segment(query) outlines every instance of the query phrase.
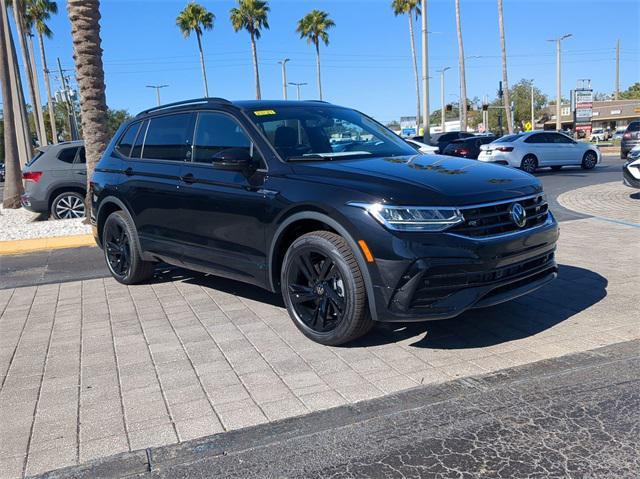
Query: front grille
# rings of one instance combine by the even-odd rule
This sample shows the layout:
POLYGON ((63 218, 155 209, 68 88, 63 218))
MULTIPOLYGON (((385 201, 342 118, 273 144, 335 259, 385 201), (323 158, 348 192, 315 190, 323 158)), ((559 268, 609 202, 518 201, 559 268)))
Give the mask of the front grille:
POLYGON ((489 270, 472 271, 473 265, 448 265, 434 266, 426 272, 414 294, 411 303, 411 308, 420 308, 429 307, 431 304, 463 289, 486 286, 511 280, 516 281, 520 278, 525 279, 555 267, 553 251, 543 255, 519 262, 489 270))
POLYGON ((484 205, 468 208, 460 208, 465 221, 447 231, 471 237, 485 237, 526 230, 544 223, 548 215, 548 205, 543 194, 523 199, 515 199, 496 204, 484 205), (526 224, 521 227, 517 226, 510 214, 510 207, 515 203, 520 203, 526 210, 526 224))

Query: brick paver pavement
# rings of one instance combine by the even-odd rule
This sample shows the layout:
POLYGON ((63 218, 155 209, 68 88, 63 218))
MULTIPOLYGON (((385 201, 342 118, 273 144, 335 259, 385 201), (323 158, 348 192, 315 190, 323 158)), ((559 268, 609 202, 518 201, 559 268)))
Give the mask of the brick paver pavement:
POLYGON ((577 212, 598 217, 640 225, 640 191, 626 186, 620 181, 614 182, 597 184, 565 192, 558 197, 558 202, 566 208, 577 212))
POLYGON ((297 331, 276 297, 233 283, 205 278, 158 280, 155 284, 126 287, 109 278, 0 291, 0 475, 4 478, 33 474, 125 451, 167 444, 368 399, 421 384, 481 373, 640 337, 637 306, 638 264, 638 228, 591 219, 562 223, 558 259, 562 269, 558 280, 534 294, 503 305, 470 312, 454 320, 394 327, 384 326, 351 347, 325 347, 309 341, 297 331))

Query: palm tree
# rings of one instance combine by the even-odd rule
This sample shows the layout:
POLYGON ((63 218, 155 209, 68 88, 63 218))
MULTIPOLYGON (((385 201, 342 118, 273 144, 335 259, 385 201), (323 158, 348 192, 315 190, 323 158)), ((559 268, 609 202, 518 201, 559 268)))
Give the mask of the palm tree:
POLYGON ((314 9, 299 21, 296 31, 300 34, 300 38, 306 38, 308 43, 313 44, 316 50, 317 76, 317 82, 319 98, 321 101, 323 98, 321 80, 320 57, 320 53, 319 46, 321 39, 325 46, 329 44, 329 38, 327 30, 335 26, 334 21, 330 19, 327 12, 314 9))
POLYGON ((246 30, 250 33, 251 42, 256 91, 256 99, 261 99, 261 95, 256 42, 261 36, 261 28, 269 29, 267 16, 270 9, 266 1, 258 0, 238 0, 238 7, 230 9, 230 18, 233 28, 237 33, 241 28, 246 30))
POLYGON ((421 119, 420 96, 420 81, 415 44, 413 24, 413 14, 415 14, 416 20, 421 14, 421 9, 419 0, 393 0, 392 7, 395 16, 398 16, 402 14, 407 14, 409 22, 410 45, 415 79, 416 99, 416 116, 417 130, 420 130, 421 119))
POLYGON ((10 59, 9 46, 5 40, 6 11, 4 5, 0 4, 0 46, 0 83, 3 102, 4 143, 5 165, 5 182, 2 205, 6 208, 19 208, 21 205, 20 200, 23 190, 17 140, 16 129, 13 104, 15 99, 12 94, 9 64, 10 59))
POLYGON ((193 32, 195 32, 198 44, 205 93, 205 97, 209 97, 208 84, 206 74, 206 70, 201 38, 204 30, 212 30, 215 18, 214 14, 206 10, 206 8, 192 1, 182 10, 176 19, 176 23, 186 39, 193 32))
POLYGON ((464 50, 461 27, 460 6, 460 0, 455 0, 455 9, 457 32, 459 52, 459 64, 460 86, 460 127, 461 131, 467 131, 467 103, 466 84, 465 61, 464 50))
POLYGON ((513 128, 511 118, 511 114, 508 82, 507 73, 507 61, 503 14, 503 0, 497 0, 498 10, 499 30, 500 34, 501 52, 502 63, 503 91, 504 92, 503 96, 505 113, 505 117, 509 133, 513 133, 513 128))
POLYGON ((58 11, 57 2, 48 0, 27 0, 26 9, 27 26, 29 30, 35 29, 37 34, 45 83, 47 94, 49 117, 52 132, 52 141, 55 145, 58 142, 54 107, 48 70, 44 44, 44 37, 49 39, 53 37, 53 33, 46 23, 50 18, 52 14, 57 14, 58 11))
POLYGON ((90 180, 96 164, 109 141, 107 122, 108 118, 105 91, 104 75, 99 21, 101 17, 99 9, 100 5, 100 0, 67 0, 67 12, 71 23, 71 27, 76 75, 79 88, 81 120, 86 153, 87 179, 87 212, 90 207, 90 180))

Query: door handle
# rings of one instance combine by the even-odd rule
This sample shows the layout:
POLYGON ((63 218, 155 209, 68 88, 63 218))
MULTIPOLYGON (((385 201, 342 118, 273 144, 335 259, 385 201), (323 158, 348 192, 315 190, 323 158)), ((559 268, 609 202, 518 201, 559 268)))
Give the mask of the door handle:
POLYGON ((135 173, 134 172, 132 168, 133 167, 128 167, 128 168, 124 170, 125 175, 127 176, 131 176, 135 173))
POLYGON ((180 180, 185 183, 190 184, 194 183, 196 180, 195 176, 191 173, 187 173, 187 174, 180 176, 180 180))

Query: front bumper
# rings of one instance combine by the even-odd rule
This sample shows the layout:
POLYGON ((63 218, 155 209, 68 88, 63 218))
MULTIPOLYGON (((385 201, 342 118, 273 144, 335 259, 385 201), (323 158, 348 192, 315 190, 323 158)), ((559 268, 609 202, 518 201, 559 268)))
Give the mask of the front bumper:
POLYGON ((636 166, 632 166, 631 167, 629 163, 624 165, 623 170, 623 183, 627 186, 640 189, 640 179, 633 175, 630 168, 635 168, 640 174, 640 169, 636 166))
POLYGON ((558 236, 558 225, 550 212, 546 221, 537 227, 496 237, 480 238, 463 237, 455 234, 394 235, 388 251, 374 251, 375 263, 368 265, 373 284, 376 320, 386 322, 425 321, 452 318, 469 309, 491 306, 529 293, 553 280, 557 275, 557 266, 554 255, 558 236))

